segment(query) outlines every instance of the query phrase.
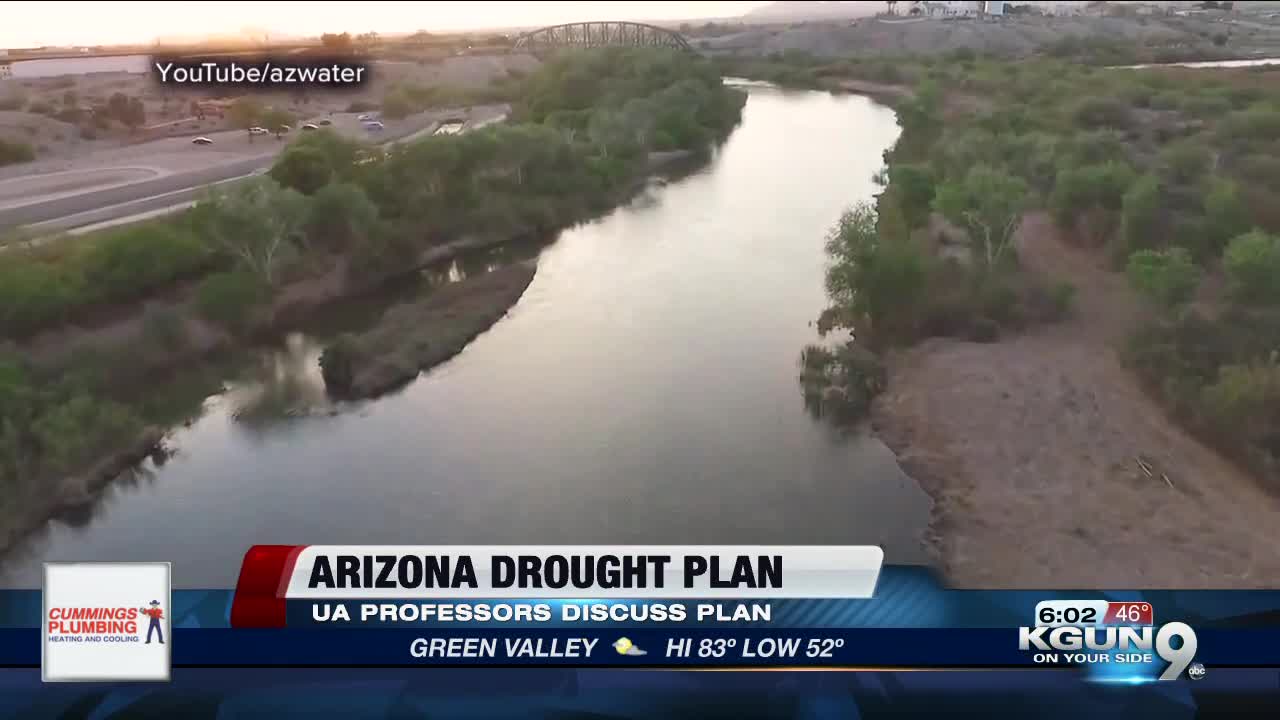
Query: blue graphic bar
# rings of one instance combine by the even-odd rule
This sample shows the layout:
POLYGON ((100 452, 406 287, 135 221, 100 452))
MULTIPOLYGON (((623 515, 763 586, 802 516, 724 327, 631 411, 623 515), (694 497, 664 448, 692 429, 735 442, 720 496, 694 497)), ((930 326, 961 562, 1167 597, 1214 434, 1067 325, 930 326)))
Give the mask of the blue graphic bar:
MULTIPOLYGON (((935 628, 777 629, 710 630, 696 628, 568 631, 561 629, 389 629, 373 631, 361 628, 211 629, 175 628, 171 640, 174 666, 308 666, 511 665, 601 667, 766 667, 1031 667, 1034 655, 1018 649, 1018 629, 935 628), (622 652, 617 645, 622 638, 629 640, 622 652)), ((1280 667, 1280 628, 1237 628, 1200 630, 1197 661, 1209 667, 1280 667)), ((37 666, 40 662, 40 629, 0 629, 0 665, 12 667, 37 666)))

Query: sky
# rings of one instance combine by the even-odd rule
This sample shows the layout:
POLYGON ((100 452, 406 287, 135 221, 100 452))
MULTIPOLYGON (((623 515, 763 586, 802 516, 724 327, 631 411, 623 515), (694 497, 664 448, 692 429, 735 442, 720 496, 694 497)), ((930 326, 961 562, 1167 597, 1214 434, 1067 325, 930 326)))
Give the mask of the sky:
POLYGON ((0 49, 54 45, 91 45, 148 43, 160 38, 186 38, 204 35, 224 36, 250 30, 256 38, 265 31, 274 36, 314 36, 324 32, 351 32, 410 33, 418 30, 449 31, 497 27, 533 26, 585 20, 676 20, 736 16, 768 2, 710 1, 626 1, 604 2, 576 1, 508 2, 495 0, 415 2, 301 0, 297 2, 262 0, 251 2, 208 2, 204 1, 162 2, 113 1, 109 2, 43 2, 29 0, 4 3, 0 25, 0 49))

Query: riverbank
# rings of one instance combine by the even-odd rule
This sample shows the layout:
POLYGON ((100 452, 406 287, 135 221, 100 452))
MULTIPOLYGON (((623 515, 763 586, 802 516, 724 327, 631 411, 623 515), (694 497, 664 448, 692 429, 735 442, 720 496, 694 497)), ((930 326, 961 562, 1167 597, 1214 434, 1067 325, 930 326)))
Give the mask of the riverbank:
POLYGON ((1068 278, 1080 292, 1071 318, 989 344, 937 338, 891 354, 889 388, 873 404, 872 427, 935 502, 927 544, 947 582, 962 588, 1174 587, 1187 589, 1271 587, 1280 576, 1280 558, 1269 552, 1280 524, 1280 505, 1255 479, 1175 424, 1123 365, 1118 351, 1126 333, 1144 312, 1121 276, 1102 267, 1089 252, 1069 246, 1044 215, 1032 216, 1018 234, 1019 255, 1028 271, 1068 278), (1155 470, 1149 476, 1138 463, 1140 458, 1155 470))
POLYGON ((998 63, 944 69, 922 62, 896 67, 890 75, 915 78, 915 85, 844 76, 867 70, 857 64, 832 64, 811 73, 826 85, 882 99, 897 108, 905 131, 888 160, 875 237, 897 248, 897 256, 851 241, 828 246, 845 269, 827 278, 835 306, 823 319, 876 319, 867 327, 898 332, 887 345, 888 387, 873 403, 871 425, 935 503, 925 544, 948 581, 960 587, 1268 587, 1280 577, 1280 561, 1258 550, 1275 544, 1280 511, 1264 439, 1268 422, 1265 355, 1274 332, 1265 287, 1248 288, 1244 264, 1265 262, 1268 233, 1280 229, 1262 158, 1272 91, 1264 71, 1228 70, 1193 77, 1183 68, 1098 71, 1048 62, 1003 71, 998 63), (1012 238, 1013 267, 991 276, 1069 290, 1073 310, 1057 323, 1003 323, 998 337, 966 338, 943 326, 999 308, 999 287, 940 302, 958 266, 941 258, 958 251, 962 263, 979 264, 993 237, 983 227, 1018 227, 1012 238), (1180 257, 1197 258, 1179 296, 1166 291, 1176 276, 1152 275, 1180 257), (1040 112, 1033 118, 1016 109, 1038 97, 1040 112), (1235 254, 1231 246, 1248 244, 1258 255, 1235 254), (947 123, 929 122, 941 107, 947 123), (984 224, 956 227, 980 215, 984 224), (984 203, 991 195, 1018 201, 984 203), (859 293, 838 294, 860 281, 859 293))
MULTIPOLYGON (((372 276, 353 273, 346 258, 331 258, 327 272, 277 286, 269 303, 252 309, 234 332, 194 311, 199 285, 188 284, 139 304, 105 313, 111 319, 89 327, 65 326, 27 339, 23 356, 52 372, 85 359, 103 364, 98 370, 116 381, 116 395, 167 391, 168 381, 185 372, 199 372, 215 358, 241 352, 310 321, 338 304, 369 296, 424 270, 531 237, 527 231, 513 235, 473 235, 427 248, 394 270, 372 276), (161 346, 153 341, 155 317, 173 317, 181 341, 161 346)), ((350 376, 342 382, 332 382, 332 369, 325 372, 329 392, 344 400, 369 399, 393 390, 462 351, 469 342, 496 323, 516 303, 536 273, 536 263, 525 261, 446 285, 418 300, 392 306, 370 330, 341 338, 333 347, 343 354, 350 376)), ((15 542, 60 514, 90 504, 116 478, 152 455, 165 452, 166 430, 152 425, 120 434, 73 473, 33 479, 23 484, 26 494, 0 509, 0 555, 8 551, 15 542)), ((650 154, 647 172, 617 189, 612 205, 623 204, 646 186, 651 178, 681 171, 707 154, 682 150, 650 154)), ((557 228, 539 231, 539 235, 560 232, 557 228)))
POLYGON ((508 267, 491 271, 479 277, 448 285, 422 299, 398 305, 386 311, 375 327, 365 332, 344 335, 331 344, 319 361, 329 391, 349 399, 371 398, 403 386, 423 371, 443 362, 460 352, 468 343, 495 323, 516 303, 535 275, 535 266, 531 263, 518 263, 508 267))
MULTIPOLYGON (((740 120, 745 95, 725 87, 710 64, 670 50, 616 48, 560 55, 523 84, 514 122, 460 135, 433 136, 380 151, 319 130, 290 143, 267 175, 217 189, 186 213, 84 242, 50 244, 0 256, 0 335, 19 341, 0 350, 0 483, 37 487, 35 494, 59 495, 58 477, 71 476, 135 440, 165 402, 155 381, 170 372, 185 373, 220 351, 236 355, 315 313, 414 275, 420 268, 513 239, 543 238, 612 210, 646 184, 655 164, 669 166, 688 151, 693 155, 722 141, 740 120), (629 100, 646 100, 642 112, 616 112, 629 100), (576 78, 593 77, 593 86, 584 91, 576 78), (652 71, 636 76, 633 66, 652 71)), ((485 286, 498 300, 482 316, 491 324, 516 298, 523 284, 485 286)), ((468 322, 466 329, 442 326, 455 353, 475 331, 468 322)), ((417 357, 418 367, 432 363, 432 355, 417 357)))

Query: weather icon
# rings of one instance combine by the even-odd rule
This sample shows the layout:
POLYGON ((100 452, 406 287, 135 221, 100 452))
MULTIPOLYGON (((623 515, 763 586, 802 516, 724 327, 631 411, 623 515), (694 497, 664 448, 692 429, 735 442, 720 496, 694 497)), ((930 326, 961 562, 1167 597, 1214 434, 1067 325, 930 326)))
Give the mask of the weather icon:
POLYGON ((621 655, 632 656, 642 656, 647 654, 647 652, 635 646, 629 638, 623 637, 615 641, 613 644, 614 649, 621 655))

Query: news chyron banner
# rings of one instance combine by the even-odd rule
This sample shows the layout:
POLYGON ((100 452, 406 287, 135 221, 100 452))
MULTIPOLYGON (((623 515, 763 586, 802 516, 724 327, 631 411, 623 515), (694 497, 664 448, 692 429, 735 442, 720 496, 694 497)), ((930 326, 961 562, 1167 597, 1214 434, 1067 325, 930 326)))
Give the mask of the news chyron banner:
MULTIPOLYGON (((1076 590, 953 590, 927 567, 883 566, 883 551, 872 546, 270 546, 254 546, 245 553, 235 589, 171 590, 167 563, 55 563, 47 565, 44 590, 0 592, 0 666, 42 668, 45 681, 165 681, 175 668, 491 667, 852 669, 865 671, 1038 669, 1060 671, 1090 683, 1212 686, 1212 678, 1241 669, 1280 668, 1280 591, 1076 590)), ((1024 673, 1018 677, 1050 677, 1061 673, 1024 673)))

